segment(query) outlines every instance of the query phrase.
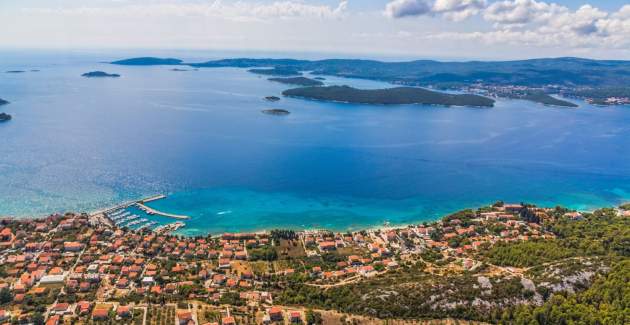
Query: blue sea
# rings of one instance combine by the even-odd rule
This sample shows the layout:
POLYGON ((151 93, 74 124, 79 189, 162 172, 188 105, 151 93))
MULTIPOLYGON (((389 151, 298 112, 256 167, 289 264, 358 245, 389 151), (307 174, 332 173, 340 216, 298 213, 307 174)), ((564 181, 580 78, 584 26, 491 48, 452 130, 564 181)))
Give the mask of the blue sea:
MULTIPOLYGON (((0 51, 0 97, 12 103, 0 108, 14 117, 11 122, 0 124, 0 215, 34 217, 63 211, 91 211, 125 201, 163 193, 169 196, 148 205, 161 211, 192 216, 181 233, 188 235, 281 228, 356 229, 388 223, 396 225, 432 220, 459 209, 500 201, 529 202, 547 206, 563 205, 582 210, 614 205, 630 199, 630 107, 594 107, 580 101, 578 109, 554 108, 518 100, 499 100, 494 109, 454 108, 416 105, 378 106, 329 103, 285 98, 275 103, 263 101, 264 96, 278 95, 289 87, 237 68, 173 71, 167 66, 141 67, 112 66, 103 62, 140 55, 173 56, 195 62, 232 55, 221 53, 173 53, 81 52, 64 53, 0 51), (80 74, 97 69, 123 75, 119 78, 83 78, 80 74), (260 112, 273 107, 291 111, 289 116, 269 116, 260 112), (9 70, 26 70, 17 74, 3 72, 9 70)), ((326 77, 325 83, 370 88, 392 86, 382 82, 326 77)), ((255 58, 261 53, 239 54, 255 58)))

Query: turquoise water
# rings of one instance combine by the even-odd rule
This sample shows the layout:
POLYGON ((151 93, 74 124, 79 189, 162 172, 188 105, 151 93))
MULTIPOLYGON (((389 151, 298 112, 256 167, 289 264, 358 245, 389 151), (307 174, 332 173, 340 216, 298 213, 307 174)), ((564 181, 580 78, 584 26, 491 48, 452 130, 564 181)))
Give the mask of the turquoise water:
MULTIPOLYGON (((593 107, 582 102, 579 109, 552 108, 521 101, 500 101, 491 109, 427 107, 413 104, 392 107, 315 102, 288 98, 272 104, 262 100, 263 96, 279 95, 286 87, 240 69, 204 69, 197 71, 175 72, 166 67, 118 67, 98 62, 129 57, 129 53, 64 54, 0 52, 0 71, 39 69, 20 74, 0 74, 0 97, 13 102, 0 109, 15 116, 11 122, 0 125, 0 215, 39 216, 58 211, 91 211, 123 201, 163 193, 169 198, 149 204, 166 212, 193 216, 182 233, 194 235, 207 232, 248 231, 279 227, 352 229, 389 223, 400 224, 429 220, 459 209, 503 200, 532 202, 545 205, 561 204, 581 209, 612 205, 630 199, 630 107, 593 107), (85 79, 79 75, 96 69, 123 75, 117 79, 85 79), (292 112, 287 117, 267 116, 259 111, 269 108, 283 108, 292 112)), ((329 77, 325 82, 365 88, 377 88, 389 86, 379 82, 329 77)), ((217 53, 209 53, 185 60, 196 61, 217 57, 217 53)))

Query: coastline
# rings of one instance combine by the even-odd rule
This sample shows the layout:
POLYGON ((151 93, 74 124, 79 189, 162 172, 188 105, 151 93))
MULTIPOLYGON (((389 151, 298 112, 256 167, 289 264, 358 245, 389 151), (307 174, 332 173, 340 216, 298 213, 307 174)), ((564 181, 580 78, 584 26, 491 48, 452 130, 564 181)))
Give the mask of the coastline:
MULTIPOLYGON (((335 227, 316 226, 316 227, 301 226, 273 225, 265 225, 262 227, 249 230, 246 229, 234 231, 226 230, 216 231, 197 228, 191 228, 187 225, 188 219, 181 219, 173 218, 170 223, 162 223, 161 226, 172 224, 178 222, 185 224, 172 233, 186 237, 203 236, 219 236, 224 233, 247 234, 257 234, 268 233, 275 229, 292 230, 298 232, 315 232, 328 231, 338 233, 365 231, 386 231, 406 228, 416 226, 425 223, 432 223, 438 221, 444 217, 456 212, 467 209, 476 209, 483 206, 489 206, 499 200, 491 200, 479 205, 464 206, 452 209, 446 212, 437 212, 433 215, 427 215, 426 219, 420 218, 409 221, 391 221, 385 218, 378 222, 365 224, 358 224, 335 227)), ((137 202, 142 202, 146 203, 164 199, 168 199, 167 195, 160 194, 158 195, 146 196, 136 200, 130 200, 111 206, 105 207, 87 212, 83 212, 92 217, 101 216, 114 211, 124 211, 131 207, 136 207, 137 202)), ((630 201, 626 198, 616 202, 599 206, 592 205, 576 204, 572 207, 567 205, 567 207, 582 213, 588 213, 598 209, 614 206, 614 208, 630 201), (573 208, 576 206, 587 206, 587 208, 573 208)), ((45 218, 51 214, 45 214, 40 216, 26 217, 14 217, 6 216, 6 218, 15 219, 38 219, 45 218)), ((558 204, 552 203, 542 204, 538 202, 532 202, 526 201, 540 207, 552 207, 558 204)), ((190 216, 191 220, 196 216, 190 216)), ((71 211, 61 213, 70 213, 71 211)), ((409 215, 413 214, 411 210, 409 215)))

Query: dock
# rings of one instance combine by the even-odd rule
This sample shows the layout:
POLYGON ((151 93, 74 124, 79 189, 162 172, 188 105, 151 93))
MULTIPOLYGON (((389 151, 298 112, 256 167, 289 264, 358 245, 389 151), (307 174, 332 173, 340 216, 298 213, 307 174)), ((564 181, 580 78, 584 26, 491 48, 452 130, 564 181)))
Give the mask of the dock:
POLYGON ((184 220, 190 219, 190 217, 188 216, 172 214, 159 211, 149 207, 145 205, 141 202, 140 201, 134 204, 136 205, 136 206, 147 213, 151 215, 157 215, 165 217, 177 219, 184 220))

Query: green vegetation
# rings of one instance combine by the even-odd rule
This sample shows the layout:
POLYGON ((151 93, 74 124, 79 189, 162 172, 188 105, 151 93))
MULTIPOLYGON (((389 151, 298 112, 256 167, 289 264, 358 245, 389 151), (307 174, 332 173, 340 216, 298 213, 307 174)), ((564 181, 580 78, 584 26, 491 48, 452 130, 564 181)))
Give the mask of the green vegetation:
MULTIPOLYGON (((296 280, 290 280, 276 298, 280 304, 308 306, 314 308, 334 309, 345 312, 383 318, 422 319, 449 317, 505 324, 624 324, 629 322, 630 293, 630 218, 619 216, 614 209, 603 209, 584 215, 580 221, 563 216, 567 209, 558 208, 548 212, 550 219, 537 220, 556 235, 557 239, 501 243, 479 253, 479 257, 493 264, 506 266, 529 267, 523 278, 507 274, 481 274, 485 267, 473 272, 437 274, 426 272, 424 264, 408 265, 403 263, 399 270, 348 285, 323 289, 306 285, 296 280)), ((468 223, 475 214, 473 210, 465 210, 446 217, 442 221, 468 223)), ((428 249, 420 255, 426 261, 435 261, 442 256, 437 252, 428 249)), ((520 218, 533 219, 527 208, 521 211, 520 218)))
POLYGON ((513 243, 500 243, 492 247, 487 254, 488 262, 496 265, 505 266, 527 267, 549 262, 577 255, 577 251, 569 248, 564 247, 555 240, 550 240, 546 241, 532 241, 513 243))
POLYGON ((287 78, 270 78, 267 80, 286 84, 302 86, 320 86, 324 85, 324 83, 318 80, 316 80, 304 77, 291 77, 287 78))
POLYGON ((335 101, 362 104, 382 104, 386 105, 397 104, 422 104, 435 105, 458 106, 467 106, 490 107, 494 106, 494 100, 481 96, 465 94, 450 94, 437 92, 420 88, 406 87, 401 87, 386 89, 363 90, 354 88, 347 86, 329 86, 327 87, 309 87, 292 89, 282 92, 286 96, 328 101, 335 101))
POLYGON ((555 294, 540 307, 524 305, 520 305, 503 312, 499 321, 505 324, 624 324, 630 323, 630 260, 626 259, 615 264, 607 275, 599 277, 587 290, 576 294, 555 294))

